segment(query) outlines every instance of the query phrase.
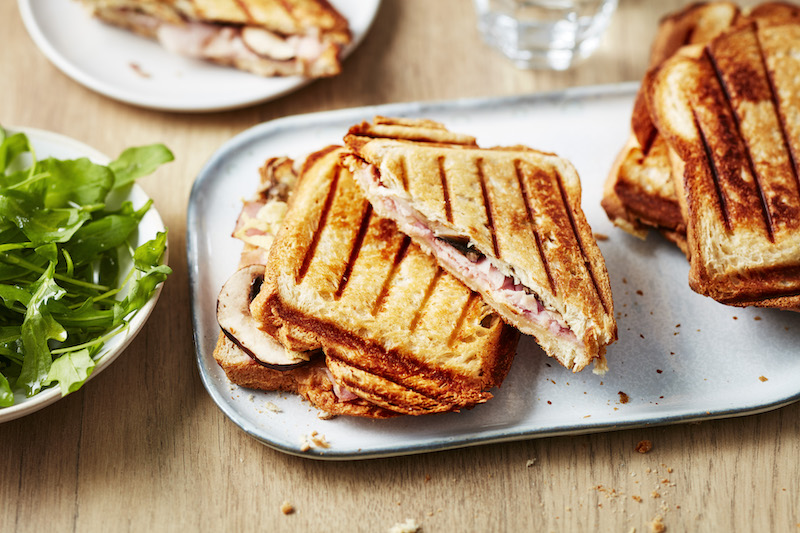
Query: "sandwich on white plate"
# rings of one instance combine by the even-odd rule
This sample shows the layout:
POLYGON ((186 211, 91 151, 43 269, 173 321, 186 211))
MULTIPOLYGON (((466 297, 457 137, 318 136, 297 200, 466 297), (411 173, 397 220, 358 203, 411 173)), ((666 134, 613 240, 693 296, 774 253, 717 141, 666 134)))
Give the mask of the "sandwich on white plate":
POLYGON ((176 54, 229 66, 263 76, 289 76, 324 77, 338 74, 341 70, 340 56, 342 48, 352 40, 347 20, 326 0, 194 0, 187 2, 177 2, 169 0, 80 0, 92 15, 105 22, 156 40, 167 50, 176 54))

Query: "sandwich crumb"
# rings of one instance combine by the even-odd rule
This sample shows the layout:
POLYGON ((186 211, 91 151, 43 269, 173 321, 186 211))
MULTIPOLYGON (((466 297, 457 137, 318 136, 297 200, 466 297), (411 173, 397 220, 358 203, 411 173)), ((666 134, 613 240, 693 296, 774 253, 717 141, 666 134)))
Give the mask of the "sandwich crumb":
POLYGON ((622 404, 627 404, 630 400, 629 396, 624 392, 623 391, 619 391, 618 393, 619 397, 619 402, 622 404))
POLYGON ((661 515, 656 515, 650 523, 650 528, 652 533, 662 533, 666 531, 666 527, 662 521, 663 519, 661 515))
POLYGON ((641 497, 637 495, 632 495, 632 499, 638 503, 640 503, 643 501, 641 497))
POLYGON ((312 431, 311 436, 311 441, 316 447, 323 448, 330 448, 330 443, 326 440, 325 436, 317 433, 317 431, 312 431))
POLYGON ((535 458, 531 458, 533 459, 528 459, 525 466, 529 468, 535 464, 537 459, 535 458))
POLYGON ((599 241, 605 241, 609 240, 609 239, 608 235, 601 233, 595 232, 594 235, 595 239, 599 241))
POLYGON ((323 411, 320 411, 317 416, 318 419, 323 420, 331 420, 337 418, 337 415, 323 411))
POLYGON ((767 379, 766 377, 762 375, 761 377, 760 375, 758 379, 762 382, 764 382, 768 381, 768 377, 767 379))
POLYGON ((651 440, 640 440, 635 447, 635 451, 643 454, 647 453, 651 451, 653 446, 651 440))
POLYGON ((130 68, 138 75, 143 78, 150 78, 151 76, 148 72, 144 71, 141 66, 138 63, 132 62, 130 63, 129 64, 130 68))
POLYGON ((288 501, 284 501, 281 505, 280 510, 284 515, 289 515, 294 513, 295 509, 293 505, 289 502, 288 501))
POLYGON ((279 413, 283 411, 277 406, 277 405, 272 402, 268 401, 269 402, 265 402, 264 407, 266 411, 272 412, 275 413, 279 413))
POLYGON ((409 518, 404 521, 406 522, 398 523, 394 524, 388 531, 388 533, 417 533, 421 531, 421 526, 417 524, 416 520, 409 518))
POLYGON ((650 495, 652 497, 650 498, 656 499, 661 497, 661 494, 657 491, 653 490, 650 495))

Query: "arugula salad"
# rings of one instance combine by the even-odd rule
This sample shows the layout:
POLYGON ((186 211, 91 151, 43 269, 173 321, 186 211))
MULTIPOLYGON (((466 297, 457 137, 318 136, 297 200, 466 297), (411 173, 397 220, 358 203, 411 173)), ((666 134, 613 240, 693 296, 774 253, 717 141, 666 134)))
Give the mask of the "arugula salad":
POLYGON ((172 270, 161 262, 167 245, 166 232, 159 232, 155 238, 134 249, 131 245, 141 220, 152 204, 152 199, 136 210, 130 200, 114 207, 111 198, 139 178, 151 173, 162 164, 173 160, 173 154, 161 144, 129 148, 107 166, 94 163, 87 158, 64 160, 49 158, 37 160, 32 144, 24 133, 9 133, 0 126, 0 409, 14 404, 14 391, 22 391, 28 398, 58 384, 63 396, 76 390, 88 379, 101 355, 105 342, 125 329, 138 310, 142 308, 172 270))

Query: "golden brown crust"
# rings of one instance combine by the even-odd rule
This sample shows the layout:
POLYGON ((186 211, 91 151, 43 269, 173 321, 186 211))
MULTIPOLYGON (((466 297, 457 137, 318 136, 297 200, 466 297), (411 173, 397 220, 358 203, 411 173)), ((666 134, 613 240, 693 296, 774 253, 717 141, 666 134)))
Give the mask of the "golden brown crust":
POLYGON ((362 400, 340 401, 334 391, 332 383, 326 372, 326 367, 322 358, 305 366, 289 370, 277 370, 266 367, 258 363, 244 353, 222 333, 220 333, 213 355, 215 359, 231 382, 245 388, 268 391, 282 391, 299 394, 318 408, 332 415, 346 415, 373 418, 390 418, 400 414, 368 403, 362 400))
POLYGON ((431 128, 426 121, 396 121, 381 117, 381 127, 386 129, 386 135, 375 135, 378 126, 361 125, 350 130, 344 141, 356 155, 347 159, 350 169, 377 177, 388 192, 377 192, 372 186, 361 184, 376 210, 384 216, 396 219, 418 245, 434 255, 449 272, 476 291, 510 323, 524 332, 536 336, 547 351, 571 369, 579 370, 603 353, 605 345, 613 341, 616 335, 610 286, 602 257, 580 207, 580 182, 573 166, 555 155, 520 146, 480 149, 472 137, 449 132, 440 125, 431 128), (571 348, 567 353, 548 342, 557 336, 513 307, 497 299, 493 291, 456 267, 447 263, 424 236, 416 235, 402 224, 412 225, 381 199, 388 194, 396 201, 407 201, 429 227, 468 238, 471 245, 495 263, 513 271, 512 275, 561 315, 583 345, 582 349, 571 348))
POLYGON ((765 24, 751 23, 721 35, 700 53, 700 57, 678 57, 668 60, 648 81, 648 99, 658 128, 685 164, 681 200, 688 222, 688 242, 691 256, 690 285, 696 291, 732 305, 756 305, 797 307, 800 302, 800 241, 800 184, 797 178, 796 147, 800 147, 800 127, 795 109, 797 96, 796 78, 800 68, 800 25, 796 23, 776 25, 771 21, 765 24))
MULTIPOLYGON (((604 192, 603 206, 612 221, 618 226, 635 235, 643 237, 648 227, 654 227, 673 240, 679 243, 685 243, 685 227, 672 183, 671 166, 660 137, 652 121, 645 93, 645 84, 641 85, 635 99, 631 120, 632 136, 621 151, 609 174, 604 192)), ((658 30, 651 47, 650 68, 655 68, 687 44, 706 43, 740 19, 739 7, 730 2, 697 2, 689 5, 679 11, 666 15, 660 22, 658 30)))

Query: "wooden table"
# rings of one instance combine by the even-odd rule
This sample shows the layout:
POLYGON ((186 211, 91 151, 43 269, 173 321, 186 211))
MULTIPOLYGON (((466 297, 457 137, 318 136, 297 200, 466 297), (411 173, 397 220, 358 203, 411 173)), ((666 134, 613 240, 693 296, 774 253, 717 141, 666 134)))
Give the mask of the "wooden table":
POLYGON ((50 64, 30 40, 21 22, 15 1, 0 2, 0 122, 46 129, 66 134, 113 155, 128 146, 163 141, 174 151, 177 160, 141 182, 169 226, 172 274, 155 311, 141 334, 112 366, 78 392, 37 413, 0 426, 0 524, 5 531, 151 531, 174 530, 235 531, 383 531, 412 517, 427 531, 649 531, 653 519, 660 515, 669 531, 796 531, 800 525, 800 404, 764 414, 699 424, 646 428, 582 436, 539 439, 407 457, 355 462, 319 462, 282 454, 254 441, 231 423, 213 403, 198 378, 193 344, 185 247, 187 201, 194 178, 208 157, 224 142, 249 126, 286 115, 380 103, 505 95, 639 79, 645 70, 650 40, 660 14, 682 5, 683 1, 622 0, 609 32, 593 59, 566 73, 520 71, 480 42, 475 17, 467 0, 385 0, 370 35, 348 60, 340 77, 316 82, 277 101, 226 113, 178 114, 140 109, 105 98, 72 81, 50 64), (633 448, 644 438, 653 442, 653 450, 643 455, 633 448), (279 508, 288 499, 297 511, 284 516, 279 508))

